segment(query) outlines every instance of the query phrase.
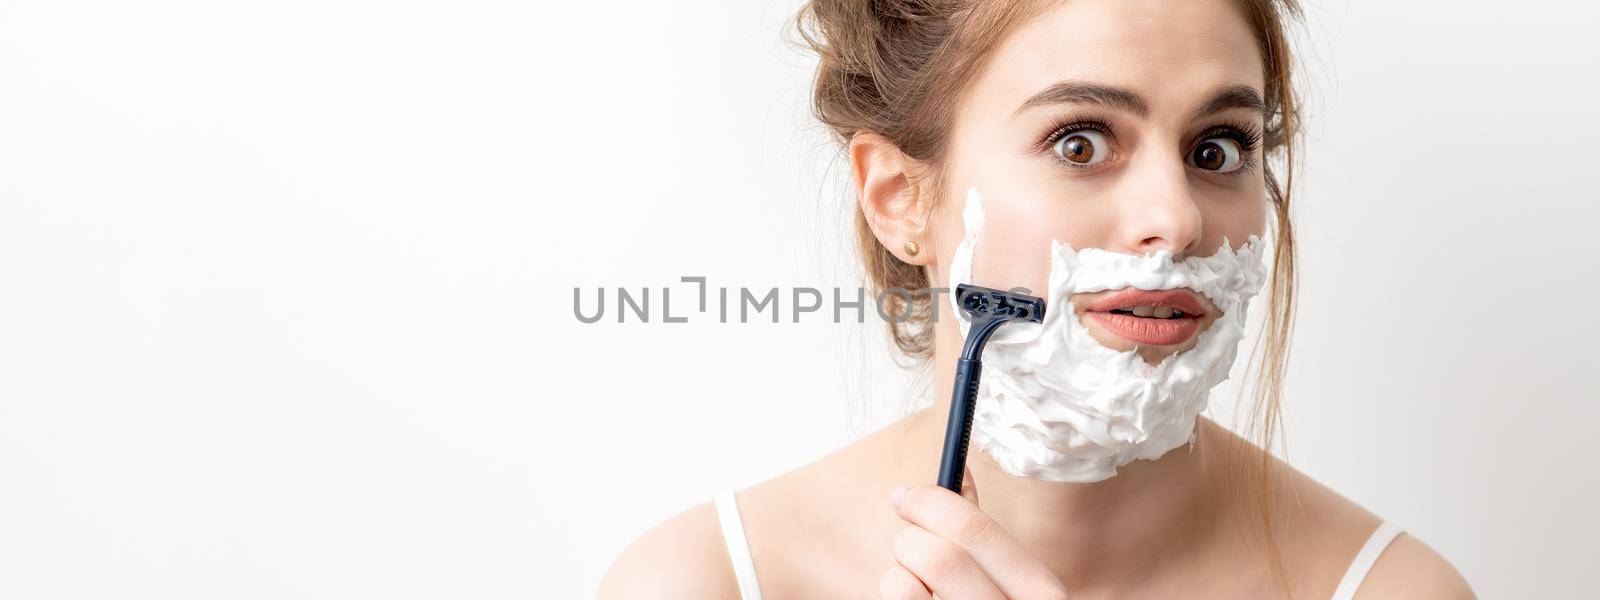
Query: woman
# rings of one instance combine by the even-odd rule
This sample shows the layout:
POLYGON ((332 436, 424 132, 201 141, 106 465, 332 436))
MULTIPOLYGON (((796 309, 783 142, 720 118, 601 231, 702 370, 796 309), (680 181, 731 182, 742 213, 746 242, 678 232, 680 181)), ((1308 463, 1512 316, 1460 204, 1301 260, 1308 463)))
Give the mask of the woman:
MULTIPOLYGON (((1294 273, 1287 173, 1272 171, 1269 157, 1291 167, 1297 119, 1283 20, 1298 8, 1270 0, 1114 0, 949 2, 812 0, 799 15, 807 41, 821 55, 813 108, 849 153, 859 200, 858 231, 874 288, 935 289, 966 283, 1051 291, 1044 328, 1007 324, 990 351, 1040 346, 1052 325, 1095 345, 1077 356, 1106 361, 1135 357, 1152 366, 1189 359, 1196 372, 1225 374, 1238 343, 1231 335, 1257 282, 1166 287, 1168 300, 1104 311, 1108 299, 1132 286, 1067 288, 1069 268, 1155 254, 1170 268, 1212 260, 1255 266, 1247 239, 1266 236, 1269 211, 1274 228, 1264 368, 1258 368, 1256 445, 1196 414, 1217 377, 1188 380, 1201 388, 1187 396, 1171 370, 1118 398, 1114 381, 1093 383, 1136 427, 1094 420, 1039 369, 1022 369, 1024 359, 990 361, 961 496, 928 483, 939 462, 953 376, 967 323, 946 296, 918 292, 891 328, 900 351, 933 363, 934 403, 803 468, 688 510, 648 531, 620 556, 600 589, 605 598, 1330 598, 1472 598, 1472 592, 1453 567, 1421 542, 1260 450, 1270 446, 1292 306, 1294 273), (1169 412, 1125 400, 1165 390, 1185 404, 1169 412)), ((1144 372, 1119 362, 1105 380, 1144 372)))

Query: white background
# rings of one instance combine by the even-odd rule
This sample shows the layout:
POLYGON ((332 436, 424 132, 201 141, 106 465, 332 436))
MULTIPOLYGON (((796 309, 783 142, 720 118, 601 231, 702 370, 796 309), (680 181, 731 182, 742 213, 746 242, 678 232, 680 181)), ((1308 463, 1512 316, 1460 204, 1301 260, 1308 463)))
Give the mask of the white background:
MULTIPOLYGON (((724 324, 693 311, 695 288, 677 278, 704 275, 713 287, 853 286, 849 221, 831 148, 806 111, 811 61, 780 38, 795 2, 355 2, 52 2, 0 2, 0 582, 4 598, 560 598, 589 596, 615 554, 647 527, 728 487, 750 485, 808 462, 883 422, 909 394, 876 331, 806 314, 799 323, 724 324), (583 324, 573 316, 573 288, 651 287, 655 322, 583 324), (659 323, 661 287, 689 324, 659 323)), ((1298 196, 1304 292, 1286 405, 1290 462, 1439 549, 1485 597, 1574 597, 1591 593, 1600 501, 1595 308, 1600 66, 1591 4, 1327 1, 1312 5, 1304 35, 1311 132, 1298 196)))

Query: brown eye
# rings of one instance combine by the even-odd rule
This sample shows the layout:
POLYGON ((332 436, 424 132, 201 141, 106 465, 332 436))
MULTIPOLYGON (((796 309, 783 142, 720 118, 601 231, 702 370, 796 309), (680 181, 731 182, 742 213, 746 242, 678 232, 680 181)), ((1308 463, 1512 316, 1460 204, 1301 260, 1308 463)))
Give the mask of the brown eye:
POLYGON ((1109 153, 1109 146, 1103 134, 1089 130, 1081 130, 1066 135, 1054 144, 1054 151, 1064 160, 1075 165, 1087 166, 1103 162, 1109 153))
POLYGON ((1242 164, 1243 152, 1238 142, 1229 138, 1218 137, 1205 140, 1198 144, 1191 153, 1190 160, 1195 167, 1216 172, 1230 172, 1236 169, 1242 164))

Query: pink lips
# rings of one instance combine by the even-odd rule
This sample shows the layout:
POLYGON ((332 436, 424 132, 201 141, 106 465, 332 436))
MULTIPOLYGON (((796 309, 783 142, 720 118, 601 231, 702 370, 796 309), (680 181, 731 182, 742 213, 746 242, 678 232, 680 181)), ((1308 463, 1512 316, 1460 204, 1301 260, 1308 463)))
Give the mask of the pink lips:
POLYGON ((1148 345, 1174 345, 1183 343, 1195 335, 1200 329, 1206 310, 1198 296, 1192 291, 1183 288, 1153 291, 1128 288, 1097 302, 1085 309, 1086 314, 1111 332, 1136 343, 1148 345), (1183 313, 1182 317, 1166 319, 1128 315, 1109 312, 1116 309, 1127 309, 1136 306, 1170 307, 1183 313))

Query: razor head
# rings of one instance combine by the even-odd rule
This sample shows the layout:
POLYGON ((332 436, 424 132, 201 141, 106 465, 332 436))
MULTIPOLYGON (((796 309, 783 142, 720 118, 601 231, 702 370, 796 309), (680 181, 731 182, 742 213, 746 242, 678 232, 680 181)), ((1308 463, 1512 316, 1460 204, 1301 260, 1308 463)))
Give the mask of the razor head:
POLYGON ((956 291, 958 304, 974 323, 982 323, 995 320, 1003 322, 1022 321, 1041 323, 1045 312, 1045 303, 1043 299, 1028 295, 1004 291, 968 284, 958 284, 956 291))

